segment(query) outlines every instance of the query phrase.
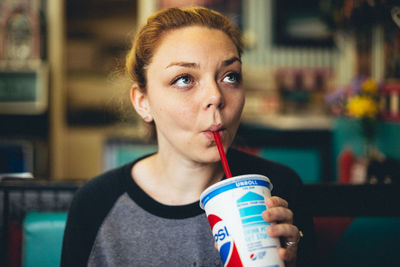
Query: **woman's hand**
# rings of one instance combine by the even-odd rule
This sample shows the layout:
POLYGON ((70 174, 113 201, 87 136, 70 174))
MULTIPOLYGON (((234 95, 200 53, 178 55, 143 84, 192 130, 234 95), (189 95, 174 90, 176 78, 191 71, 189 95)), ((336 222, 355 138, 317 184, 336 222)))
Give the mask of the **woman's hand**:
POLYGON ((267 210, 262 213, 263 218, 270 223, 275 223, 272 225, 267 227, 267 232, 269 236, 279 238, 285 242, 282 243, 286 244, 286 247, 279 248, 278 254, 285 262, 287 266, 295 266, 296 261, 297 247, 297 243, 301 235, 300 231, 297 227, 293 225, 293 212, 288 209, 288 202, 280 197, 274 196, 266 200, 267 210))

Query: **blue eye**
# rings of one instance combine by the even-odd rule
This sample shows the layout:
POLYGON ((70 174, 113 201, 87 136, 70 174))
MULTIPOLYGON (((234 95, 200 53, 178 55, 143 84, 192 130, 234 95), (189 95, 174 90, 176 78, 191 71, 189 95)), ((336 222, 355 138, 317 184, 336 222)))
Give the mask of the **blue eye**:
POLYGON ((241 79, 241 75, 238 73, 230 73, 224 77, 223 81, 229 83, 240 83, 241 79))
POLYGON ((172 84, 177 86, 180 87, 186 87, 190 86, 193 82, 193 78, 189 75, 185 74, 185 75, 180 76, 173 81, 172 84))

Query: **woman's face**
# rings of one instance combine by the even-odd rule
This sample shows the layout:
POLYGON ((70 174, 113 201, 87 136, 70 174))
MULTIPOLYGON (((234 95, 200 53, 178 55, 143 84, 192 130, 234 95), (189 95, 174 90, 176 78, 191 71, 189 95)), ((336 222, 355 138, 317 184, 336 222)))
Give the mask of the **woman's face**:
POLYGON ((237 49, 229 37, 222 31, 199 26, 190 26, 170 31, 164 35, 147 69, 147 91, 146 100, 150 108, 149 111, 155 122, 160 151, 163 150, 173 155, 177 153, 193 161, 204 163, 219 161, 219 155, 213 137, 212 130, 220 133, 225 150, 231 145, 237 130, 244 103, 244 93, 241 80, 241 63, 237 49))

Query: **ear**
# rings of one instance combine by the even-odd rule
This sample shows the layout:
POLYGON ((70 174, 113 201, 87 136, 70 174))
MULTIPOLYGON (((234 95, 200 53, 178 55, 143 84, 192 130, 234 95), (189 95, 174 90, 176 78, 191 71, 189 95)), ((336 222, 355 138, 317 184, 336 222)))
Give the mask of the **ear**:
POLYGON ((134 84, 131 88, 130 96, 131 102, 137 113, 142 117, 144 121, 149 123, 153 121, 153 118, 151 114, 151 109, 146 94, 142 92, 137 84, 134 84))

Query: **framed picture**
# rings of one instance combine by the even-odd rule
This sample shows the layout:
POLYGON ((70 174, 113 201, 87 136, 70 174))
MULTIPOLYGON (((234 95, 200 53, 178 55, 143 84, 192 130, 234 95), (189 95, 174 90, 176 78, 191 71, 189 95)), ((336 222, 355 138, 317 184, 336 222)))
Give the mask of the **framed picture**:
POLYGON ((274 2, 274 19, 273 17, 274 25, 274 44, 278 46, 299 46, 322 47, 330 47, 334 45, 333 34, 329 27, 328 23, 324 20, 323 15, 319 7, 324 0, 291 1, 293 0, 278 0, 274 2))
POLYGON ((41 52, 43 44, 41 38, 42 31, 40 13, 42 12, 41 1, 39 0, 4 0, 0 2, 0 60, 15 61, 37 60, 42 57, 41 52))
POLYGON ((42 16, 44 11, 44 0, 2 0, 0 3, 0 114, 42 114, 47 110, 48 104, 48 67, 45 62, 44 47, 44 43, 45 33, 43 27, 46 19, 42 16))

